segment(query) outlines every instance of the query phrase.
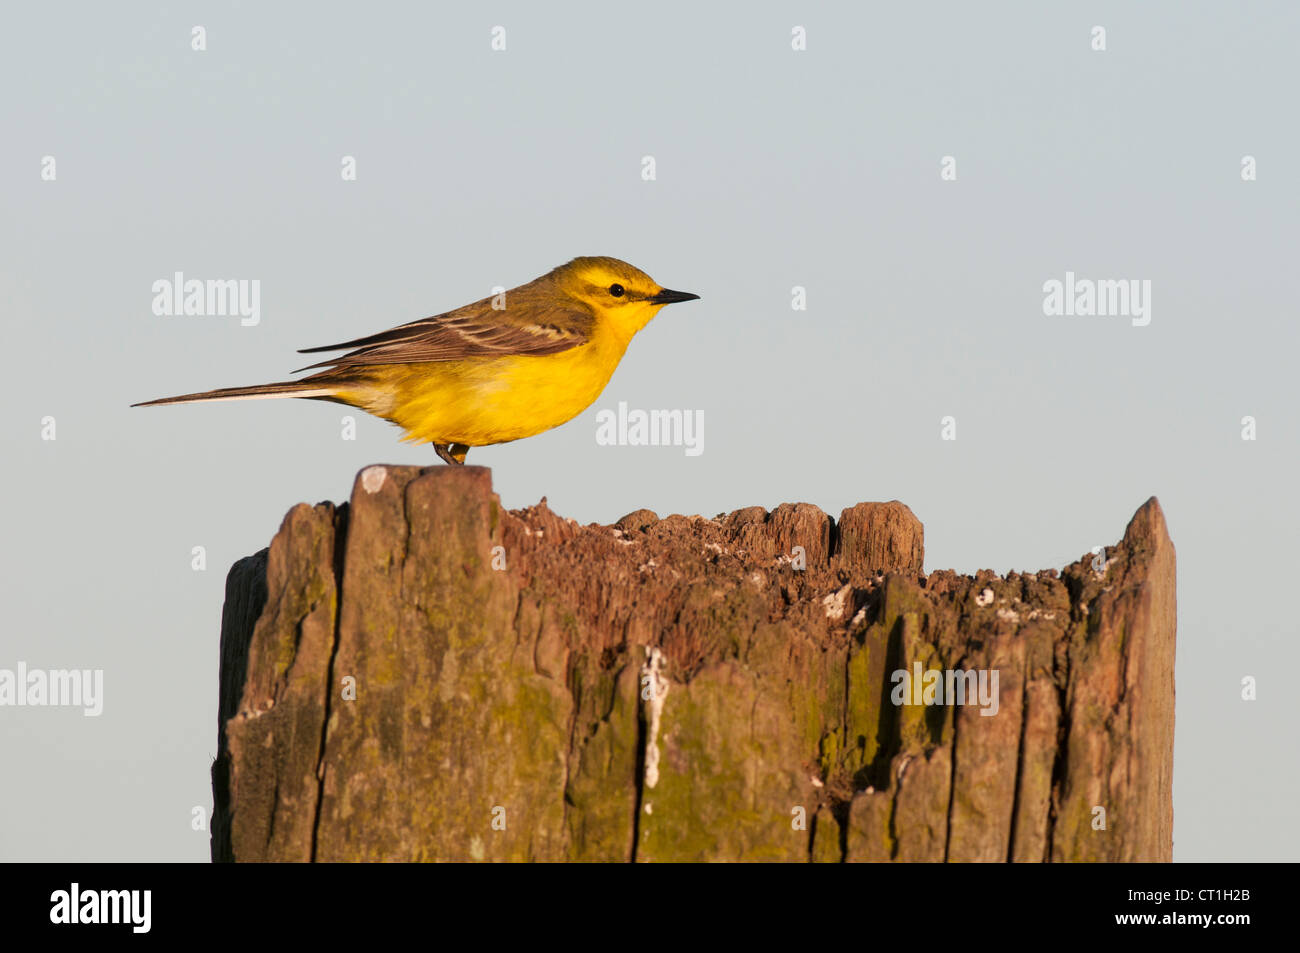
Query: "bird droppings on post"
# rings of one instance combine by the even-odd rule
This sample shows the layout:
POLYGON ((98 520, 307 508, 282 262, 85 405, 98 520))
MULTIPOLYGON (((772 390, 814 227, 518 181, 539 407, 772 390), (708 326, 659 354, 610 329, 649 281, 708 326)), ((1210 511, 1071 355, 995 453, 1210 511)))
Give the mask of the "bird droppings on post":
POLYGON ((387 474, 386 468, 382 466, 371 466, 363 470, 361 476, 361 481, 363 488, 367 493, 372 495, 380 490, 384 484, 387 474))

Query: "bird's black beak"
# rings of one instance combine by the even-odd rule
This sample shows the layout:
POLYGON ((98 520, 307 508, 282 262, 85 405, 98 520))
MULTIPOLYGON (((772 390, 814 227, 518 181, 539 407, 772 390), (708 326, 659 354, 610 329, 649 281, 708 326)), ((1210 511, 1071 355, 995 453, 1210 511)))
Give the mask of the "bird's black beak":
POLYGON ((667 304, 699 299, 700 296, 692 293, 664 289, 645 300, 655 304, 667 304))

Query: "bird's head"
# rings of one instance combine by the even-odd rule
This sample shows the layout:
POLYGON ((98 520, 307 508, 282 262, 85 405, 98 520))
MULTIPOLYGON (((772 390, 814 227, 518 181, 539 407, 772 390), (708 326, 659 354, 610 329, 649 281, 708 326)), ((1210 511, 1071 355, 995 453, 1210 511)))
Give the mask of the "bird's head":
POLYGON ((663 288, 640 269, 618 259, 606 257, 579 257, 556 269, 552 276, 560 290, 590 307, 600 318, 629 339, 649 322, 663 305, 697 299, 698 295, 663 288))

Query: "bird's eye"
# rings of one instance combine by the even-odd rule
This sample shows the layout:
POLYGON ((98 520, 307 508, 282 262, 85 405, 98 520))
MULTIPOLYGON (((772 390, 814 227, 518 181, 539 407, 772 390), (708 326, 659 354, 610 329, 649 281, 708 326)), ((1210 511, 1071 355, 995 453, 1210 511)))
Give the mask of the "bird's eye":
POLYGON ((608 288, 610 294, 615 297, 622 297, 625 293, 625 289, 621 284, 615 283, 608 288))

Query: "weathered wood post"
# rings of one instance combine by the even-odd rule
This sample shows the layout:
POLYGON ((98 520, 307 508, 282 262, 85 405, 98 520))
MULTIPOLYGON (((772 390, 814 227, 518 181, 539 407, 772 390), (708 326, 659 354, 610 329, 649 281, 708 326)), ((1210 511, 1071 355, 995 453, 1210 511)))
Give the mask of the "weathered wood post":
POLYGON ((858 504, 834 520, 809 504, 744 509, 712 519, 634 512, 612 526, 579 526, 541 505, 513 513, 501 509, 484 468, 375 466, 359 473, 349 505, 295 506, 268 548, 231 568, 223 620, 219 754, 214 769, 213 857, 218 860, 1170 860, 1175 606, 1175 553, 1155 499, 1141 506, 1119 544, 1056 572, 963 575, 923 571, 922 526, 902 503, 858 504))

